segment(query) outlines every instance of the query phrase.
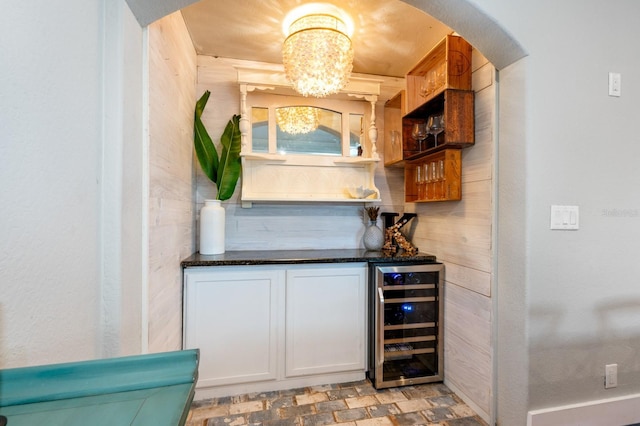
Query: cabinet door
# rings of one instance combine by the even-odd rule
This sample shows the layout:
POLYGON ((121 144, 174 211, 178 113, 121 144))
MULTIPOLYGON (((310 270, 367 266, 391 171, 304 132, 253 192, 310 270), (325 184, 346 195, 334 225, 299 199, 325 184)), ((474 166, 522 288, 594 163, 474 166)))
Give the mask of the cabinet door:
POLYGON ((384 145, 384 160, 385 166, 395 165, 404 159, 404 143, 409 141, 403 141, 402 117, 404 114, 404 103, 405 91, 403 90, 387 101, 384 107, 384 126, 385 130, 383 139, 384 145))
POLYGON ((278 292, 282 287, 284 276, 282 271, 249 267, 219 267, 185 272, 184 341, 185 348, 199 348, 201 353, 198 387, 203 387, 275 379, 277 371, 278 292))
POLYGON ((286 349, 285 372, 287 376, 295 376, 361 370, 365 368, 365 353, 366 337, 365 328, 366 268, 364 264, 352 265, 332 265, 320 267, 288 269, 287 273, 286 286, 286 349))

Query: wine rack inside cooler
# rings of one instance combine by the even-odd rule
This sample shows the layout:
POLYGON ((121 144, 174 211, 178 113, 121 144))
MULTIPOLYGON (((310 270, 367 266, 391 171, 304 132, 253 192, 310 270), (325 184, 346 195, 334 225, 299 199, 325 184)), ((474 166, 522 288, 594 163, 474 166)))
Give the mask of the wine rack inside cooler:
POLYGON ((370 374, 376 387, 380 388, 443 381, 442 300, 440 296, 443 276, 443 265, 438 263, 415 265, 375 266, 375 313, 374 317, 375 329, 373 339, 374 365, 370 374))

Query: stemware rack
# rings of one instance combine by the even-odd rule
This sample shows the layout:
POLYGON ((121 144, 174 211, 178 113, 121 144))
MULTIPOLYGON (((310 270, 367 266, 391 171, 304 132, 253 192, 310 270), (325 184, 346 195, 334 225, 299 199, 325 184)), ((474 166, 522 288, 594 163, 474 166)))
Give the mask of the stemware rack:
POLYGON ((405 201, 410 202, 461 200, 460 182, 461 166, 460 153, 455 151, 471 146, 475 143, 474 104, 474 93, 472 89, 472 46, 460 36, 449 34, 406 74, 406 88, 389 101, 385 106, 385 121, 386 135, 394 135, 394 146, 388 150, 385 138, 385 166, 405 167, 405 201), (418 193, 419 188, 415 182, 417 165, 427 163, 443 161, 445 165, 442 179, 446 181, 445 188, 440 196, 428 198, 426 193, 418 193), (415 123, 428 121, 429 116, 443 114, 444 131, 436 136, 430 134, 421 146, 412 138, 412 129, 415 123), (396 140, 399 133, 401 140, 396 140))
POLYGON ((461 151, 457 149, 446 149, 421 157, 416 160, 408 161, 405 166, 405 202, 429 202, 452 201, 461 199, 461 151))
POLYGON ((404 146, 403 159, 412 160, 443 149, 456 148, 463 148, 473 145, 475 141, 474 134, 474 91, 451 89, 444 89, 430 100, 404 116, 402 120, 402 139, 409 141, 404 146), (444 113, 444 131, 437 136, 437 146, 432 134, 426 140, 426 146, 425 150, 420 150, 418 145, 411 136, 412 127, 416 122, 428 120, 429 115, 444 113))

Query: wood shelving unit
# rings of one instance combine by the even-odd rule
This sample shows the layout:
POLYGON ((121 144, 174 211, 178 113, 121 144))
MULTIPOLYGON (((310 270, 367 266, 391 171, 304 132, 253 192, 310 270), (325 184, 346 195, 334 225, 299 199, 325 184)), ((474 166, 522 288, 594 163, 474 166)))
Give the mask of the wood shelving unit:
POLYGON ((452 201, 461 199, 461 151, 457 149, 445 149, 405 163, 405 202, 429 202, 452 201), (420 169, 421 180, 418 179, 418 169, 420 169), (432 172, 435 167, 436 173, 432 172))
POLYGON ((406 89, 390 100, 385 106, 385 121, 386 137, 390 138, 393 132, 400 132, 401 142, 395 136, 392 144, 390 139, 385 139, 385 166, 400 166, 405 168, 405 201, 410 202, 424 202, 461 200, 461 158, 459 150, 471 146, 475 143, 474 105, 474 93, 471 86, 472 68, 472 46, 461 37, 452 34, 447 36, 419 61, 406 75, 406 89), (415 123, 428 121, 429 116, 443 114, 444 131, 436 136, 429 134, 422 144, 422 150, 412 136, 412 130, 415 123), (421 185, 416 184, 416 170, 426 164, 430 166, 434 161, 438 166, 439 181, 421 185), (440 161, 443 169, 440 177, 440 161), (400 124, 396 118, 401 115, 400 124))

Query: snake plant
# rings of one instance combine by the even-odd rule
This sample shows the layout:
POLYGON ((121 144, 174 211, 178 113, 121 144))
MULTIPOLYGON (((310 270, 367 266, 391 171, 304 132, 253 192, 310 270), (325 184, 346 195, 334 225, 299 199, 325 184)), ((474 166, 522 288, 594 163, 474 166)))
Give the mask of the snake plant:
POLYGON ((241 136, 239 128, 240 115, 234 115, 225 128, 220 140, 221 144, 221 154, 219 154, 201 119, 202 114, 210 95, 208 89, 197 102, 195 109, 194 132, 194 144, 197 157, 204 173, 217 186, 217 194, 216 199, 223 201, 229 199, 234 191, 241 172, 240 152, 241 148, 241 136))

